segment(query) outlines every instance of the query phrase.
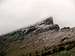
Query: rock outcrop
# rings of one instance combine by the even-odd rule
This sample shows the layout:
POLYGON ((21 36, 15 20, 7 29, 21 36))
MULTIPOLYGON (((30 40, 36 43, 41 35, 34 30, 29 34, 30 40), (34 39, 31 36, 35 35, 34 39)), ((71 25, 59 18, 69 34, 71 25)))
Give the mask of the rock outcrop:
POLYGON ((21 31, 25 30, 23 31, 27 34, 34 32, 41 33, 41 32, 45 32, 50 30, 54 30, 58 31, 60 29, 59 25, 53 23, 53 19, 54 18, 51 17, 47 18, 47 19, 40 22, 34 25, 32 25, 24 29, 22 29, 19 31, 23 30, 21 31))

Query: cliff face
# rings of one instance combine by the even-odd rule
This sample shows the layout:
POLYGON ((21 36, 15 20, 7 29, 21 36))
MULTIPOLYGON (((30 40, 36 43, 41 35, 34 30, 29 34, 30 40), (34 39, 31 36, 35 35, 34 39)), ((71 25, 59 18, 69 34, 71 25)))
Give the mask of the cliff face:
MULTIPOLYGON (((53 19, 54 18, 51 17, 47 18, 48 19, 42 21, 38 23, 25 28, 22 28, 18 30, 4 35, 0 36, 0 56, 4 56, 2 55, 7 56, 48 56, 52 55, 50 56, 54 56, 56 55, 55 53, 66 50, 66 51, 71 49, 75 47, 75 30, 74 30, 75 28, 63 27, 65 28, 60 29, 59 25, 58 24, 54 24, 53 22, 53 19)), ((73 54, 68 54, 71 55, 73 54)))

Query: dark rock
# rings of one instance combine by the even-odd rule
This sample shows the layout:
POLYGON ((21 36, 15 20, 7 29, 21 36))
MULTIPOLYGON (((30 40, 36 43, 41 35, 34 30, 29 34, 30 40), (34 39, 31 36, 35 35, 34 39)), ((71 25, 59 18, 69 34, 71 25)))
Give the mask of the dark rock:
POLYGON ((43 30, 49 31, 50 30, 54 30, 58 31, 60 29, 59 25, 55 24, 51 24, 53 25, 46 25, 45 29, 43 30))
POLYGON ((27 34, 37 29, 36 28, 35 26, 30 26, 26 32, 26 34, 27 34))
POLYGON ((44 26, 39 28, 34 31, 36 33, 40 33, 45 32, 51 30, 59 31, 58 30, 60 29, 59 25, 55 24, 50 24, 52 25, 44 25, 44 26))
POLYGON ((54 24, 53 26, 53 30, 54 28, 57 32, 60 28, 58 24, 54 24))
POLYGON ((70 27, 65 27, 60 29, 62 30, 60 31, 69 31, 70 29, 70 27))
POLYGON ((44 22, 44 24, 48 25, 53 24, 53 17, 50 17, 43 21, 44 22))

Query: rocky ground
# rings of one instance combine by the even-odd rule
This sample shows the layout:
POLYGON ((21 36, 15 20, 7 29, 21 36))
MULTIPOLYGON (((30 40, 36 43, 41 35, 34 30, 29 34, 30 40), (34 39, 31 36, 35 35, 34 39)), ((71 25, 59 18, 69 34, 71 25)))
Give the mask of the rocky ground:
POLYGON ((75 52, 75 28, 65 27, 60 29, 59 25, 58 24, 54 24, 53 19, 54 18, 51 17, 47 18, 47 19, 35 24, 28 27, 22 28, 20 29, 7 34, 3 35, 0 36, 0 56, 74 56, 75 52))

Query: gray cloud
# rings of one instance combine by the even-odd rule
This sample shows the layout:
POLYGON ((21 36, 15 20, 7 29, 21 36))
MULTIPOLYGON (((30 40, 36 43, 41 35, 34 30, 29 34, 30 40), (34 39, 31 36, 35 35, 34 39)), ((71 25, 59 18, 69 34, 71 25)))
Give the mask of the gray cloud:
POLYGON ((75 26, 75 21, 74 23, 75 19, 74 20, 75 16, 75 3, 74 5, 75 1, 73 0, 2 0, 1 4, 0 5, 0 32, 1 34, 4 33, 12 31, 17 29, 23 27, 27 26, 31 24, 35 24, 34 23, 44 19, 49 16, 53 16, 54 18, 54 22, 60 25, 61 27, 66 26, 71 26, 71 27, 75 26))

